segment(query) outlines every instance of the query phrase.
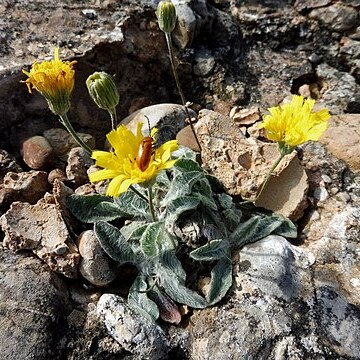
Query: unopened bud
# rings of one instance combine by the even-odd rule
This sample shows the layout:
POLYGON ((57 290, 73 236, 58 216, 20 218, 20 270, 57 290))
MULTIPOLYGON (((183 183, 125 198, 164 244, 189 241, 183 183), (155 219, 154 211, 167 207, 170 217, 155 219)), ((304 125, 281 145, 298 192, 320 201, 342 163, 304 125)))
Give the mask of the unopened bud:
POLYGON ((116 110, 115 109, 119 102, 120 97, 116 86, 114 82, 112 77, 108 74, 104 72, 95 72, 87 78, 86 83, 89 93, 91 97, 99 108, 106 110, 112 113, 116 110))
POLYGON ((156 15, 158 19, 159 27, 163 32, 167 33, 171 33, 174 29, 176 25, 177 17, 175 8, 174 4, 170 1, 161 1, 158 5, 156 15))

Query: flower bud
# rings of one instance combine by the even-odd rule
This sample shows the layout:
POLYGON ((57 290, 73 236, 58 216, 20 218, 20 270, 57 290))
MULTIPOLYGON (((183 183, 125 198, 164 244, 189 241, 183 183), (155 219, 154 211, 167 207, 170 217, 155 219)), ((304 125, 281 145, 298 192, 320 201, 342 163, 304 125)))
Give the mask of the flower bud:
POLYGON ((175 7, 171 1, 170 1, 164 0, 166 1, 161 1, 159 2, 157 10, 156 15, 158 19, 159 27, 163 32, 167 33, 171 33, 174 29, 176 25, 177 17, 175 7))
POLYGON ((104 72, 95 72, 87 78, 86 83, 89 93, 91 97, 99 108, 106 110, 114 114, 115 109, 119 102, 119 94, 115 84, 112 77, 108 74, 104 72))

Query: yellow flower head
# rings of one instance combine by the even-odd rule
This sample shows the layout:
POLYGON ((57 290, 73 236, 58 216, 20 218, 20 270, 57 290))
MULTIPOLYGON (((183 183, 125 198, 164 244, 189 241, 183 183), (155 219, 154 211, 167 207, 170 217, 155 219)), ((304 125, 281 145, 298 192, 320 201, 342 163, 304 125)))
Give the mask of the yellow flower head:
MULTIPOLYGON (((102 151, 93 151, 92 158, 96 160, 96 165, 104 169, 89 174, 89 178, 91 182, 95 182, 108 179, 112 179, 108 186, 106 195, 116 197, 127 191, 130 185, 147 182, 155 177, 161 170, 170 168, 175 164, 176 160, 170 160, 171 153, 179 148, 176 140, 169 141, 145 155, 149 156, 150 160, 146 167, 141 170, 138 165, 138 161, 139 154, 145 156, 141 154, 144 141, 150 140, 142 134, 142 130, 143 123, 138 123, 136 136, 126 126, 120 125, 116 130, 112 130, 107 136, 107 138, 114 151, 110 152, 102 151)), ((153 128, 150 135, 153 141, 157 130, 153 128)))
POLYGON ((319 139, 326 129, 330 115, 327 109, 323 109, 317 112, 311 112, 316 100, 311 99, 304 99, 302 96, 294 95, 291 102, 277 107, 269 108, 270 115, 264 115, 260 128, 265 128, 268 139, 279 143, 281 149, 284 145, 291 150, 295 147, 307 141, 311 140, 315 141, 319 139))
POLYGON ((51 111, 57 115, 62 115, 68 112, 70 105, 70 96, 74 87, 74 76, 75 72, 73 68, 76 61, 68 62, 70 61, 62 61, 59 57, 59 49, 55 48, 54 59, 50 61, 44 61, 40 63, 34 63, 29 73, 23 69, 23 73, 27 75, 28 79, 25 82, 30 93, 32 93, 32 89, 35 89, 43 95, 47 101, 48 104, 51 111))

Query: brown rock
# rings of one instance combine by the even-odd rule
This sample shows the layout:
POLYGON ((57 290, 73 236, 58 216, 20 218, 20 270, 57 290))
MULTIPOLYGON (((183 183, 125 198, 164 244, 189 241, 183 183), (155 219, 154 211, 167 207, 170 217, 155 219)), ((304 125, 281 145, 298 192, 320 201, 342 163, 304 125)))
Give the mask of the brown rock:
POLYGON ((54 152, 51 146, 47 140, 42 136, 33 136, 23 142, 21 150, 24 162, 32 169, 37 170, 45 169, 52 165, 54 161, 55 157, 54 156, 54 152))
POLYGON ((179 131, 176 137, 179 143, 179 145, 185 146, 191 149, 196 152, 200 152, 200 149, 190 125, 189 125, 179 131))
POLYGON ((47 191, 49 186, 47 179, 47 173, 42 171, 30 170, 32 171, 19 173, 9 172, 4 178, 4 188, 11 188, 18 192, 20 199, 29 203, 32 204, 36 203, 47 191))
POLYGON ((258 107, 252 107, 249 109, 246 108, 238 110, 232 117, 235 122, 240 125, 253 125, 253 124, 261 119, 260 111, 258 107))
POLYGON ((52 185, 53 185, 55 180, 58 180, 63 182, 66 181, 67 178, 65 172, 62 170, 58 168, 51 170, 49 174, 48 175, 48 182, 52 185))
POLYGON ((293 157, 288 164, 277 176, 272 176, 258 199, 255 203, 256 206, 263 207, 274 212, 281 214, 295 221, 301 217, 308 204, 307 201, 307 194, 309 185, 307 176, 304 168, 300 163, 298 157, 293 157))
POLYGON ((40 200, 37 204, 33 205, 26 203, 18 202, 14 202, 9 209, 0 219, 0 224, 5 234, 4 241, 4 245, 13 251, 26 250, 31 250, 41 259, 48 264, 51 269, 64 275, 70 278, 75 278, 77 275, 77 266, 79 259, 79 255, 76 247, 71 240, 66 226, 63 220, 60 212, 55 204, 50 204, 40 200))
POLYGON ((132 100, 129 108, 128 113, 129 115, 138 110, 142 108, 146 107, 150 105, 150 100, 146 97, 140 97, 132 100))
POLYGON ((70 150, 67 163, 66 170, 67 179, 73 182, 77 186, 81 186, 89 181, 87 173, 88 168, 94 163, 90 156, 86 151, 79 147, 75 147, 70 150))
POLYGON ((15 190, 11 188, 4 188, 0 189, 0 214, 2 214, 6 212, 9 208, 12 202, 20 200, 19 199, 19 193, 15 190))
POLYGON ((360 171, 360 114, 345 114, 343 115, 333 116, 329 123, 329 127, 320 139, 320 142, 326 146, 330 152, 340 159, 346 162, 352 171, 356 172, 360 171))
POLYGON ((104 251, 101 247, 92 229, 81 233, 77 241, 78 246, 81 257, 79 265, 79 270, 82 276, 95 286, 104 286, 112 282, 117 276, 119 272, 115 264, 104 251))

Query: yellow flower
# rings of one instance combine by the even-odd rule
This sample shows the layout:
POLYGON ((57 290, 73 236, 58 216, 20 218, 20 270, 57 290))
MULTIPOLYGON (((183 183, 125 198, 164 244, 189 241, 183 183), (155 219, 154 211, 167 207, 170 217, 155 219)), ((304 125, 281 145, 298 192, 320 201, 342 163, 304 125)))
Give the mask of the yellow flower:
POLYGON ((315 141, 319 139, 326 129, 330 115, 327 109, 323 109, 317 112, 311 113, 316 100, 310 99, 304 99, 302 96, 294 95, 291 102, 277 107, 269 108, 270 115, 265 115, 260 128, 265 128, 268 139, 279 143, 280 149, 284 146, 290 151, 295 147, 307 141, 311 140, 315 141))
POLYGON ((73 68, 76 61, 68 62, 70 61, 62 61, 59 57, 59 49, 56 47, 54 54, 54 59, 50 61, 44 61, 40 63, 34 63, 31 68, 30 72, 23 70, 23 73, 29 77, 25 82, 28 88, 28 92, 32 93, 32 89, 35 89, 43 95, 47 101, 48 104, 51 111, 57 115, 62 115, 68 112, 70 105, 70 96, 74 87, 74 76, 75 72, 73 68))
MULTIPOLYGON (((113 130, 106 136, 114 151, 110 152, 102 151, 93 151, 92 158, 96 160, 96 165, 104 169, 89 174, 89 178, 91 182, 95 182, 108 179, 112 179, 108 186, 106 195, 116 197, 127 191, 130 185, 142 183, 146 182, 154 178, 161 170, 170 168, 175 164, 176 160, 170 160, 171 153, 179 148, 176 140, 172 140, 165 143, 158 148, 154 149, 153 154, 149 153, 150 161, 148 165, 143 172, 138 166, 137 161, 140 145, 141 147, 145 138, 141 131, 143 123, 139 123, 137 127, 137 132, 135 136, 125 125, 121 125, 115 130, 113 130)), ((157 131, 154 127, 150 134, 153 140, 157 131)))

